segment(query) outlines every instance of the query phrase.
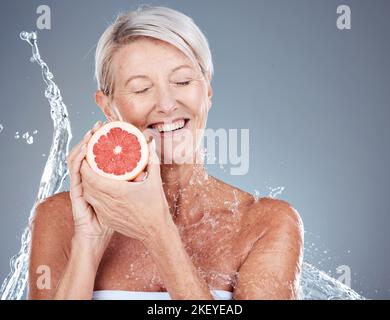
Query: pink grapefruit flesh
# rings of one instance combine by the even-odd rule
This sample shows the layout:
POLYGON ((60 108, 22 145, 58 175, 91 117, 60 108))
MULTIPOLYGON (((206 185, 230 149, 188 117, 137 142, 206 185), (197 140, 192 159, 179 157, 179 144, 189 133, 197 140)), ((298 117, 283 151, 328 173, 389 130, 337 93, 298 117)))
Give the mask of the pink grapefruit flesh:
POLYGON ((102 176, 116 180, 123 180, 130 181, 143 171, 147 164, 149 155, 147 143, 145 137, 141 131, 130 123, 119 121, 114 121, 106 124, 97 130, 93 135, 88 143, 86 159, 91 168, 97 173, 102 176))

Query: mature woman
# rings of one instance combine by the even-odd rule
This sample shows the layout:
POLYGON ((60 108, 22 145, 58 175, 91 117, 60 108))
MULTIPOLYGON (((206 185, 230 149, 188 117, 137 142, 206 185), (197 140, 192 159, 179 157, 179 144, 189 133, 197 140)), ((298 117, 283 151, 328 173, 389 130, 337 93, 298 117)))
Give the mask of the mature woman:
POLYGON ((131 123, 143 131, 149 140, 150 160, 145 172, 140 174, 133 182, 119 182, 102 177, 92 171, 85 159, 86 146, 93 133, 103 124, 97 123, 71 152, 68 158, 70 178, 70 191, 55 195, 38 204, 32 226, 32 240, 29 275, 29 299, 292 299, 297 298, 302 257, 302 223, 296 210, 285 201, 268 198, 255 199, 252 195, 227 184, 207 174, 202 161, 178 162, 174 153, 167 152, 163 144, 174 136, 178 138, 185 129, 193 134, 194 142, 185 146, 198 161, 201 157, 200 142, 212 101, 211 81, 213 70, 211 55, 206 38, 190 18, 172 9, 146 6, 132 12, 121 14, 100 38, 96 52, 96 76, 99 87, 95 99, 108 121, 119 120, 131 123))

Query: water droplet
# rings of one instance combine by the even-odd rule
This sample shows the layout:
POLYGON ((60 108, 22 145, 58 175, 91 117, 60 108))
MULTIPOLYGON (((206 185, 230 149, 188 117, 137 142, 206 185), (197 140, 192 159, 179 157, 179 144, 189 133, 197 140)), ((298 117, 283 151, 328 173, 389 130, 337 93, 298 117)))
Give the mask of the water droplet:
POLYGON ((34 130, 33 133, 33 134, 37 134, 38 132, 38 130, 34 130))
POLYGON ((260 192, 259 191, 255 189, 254 192, 253 197, 256 203, 260 198, 260 192))
POLYGON ((44 153, 43 152, 42 157, 46 157, 46 154, 44 153))
POLYGON ((0 124, 0 134, 2 132, 4 128, 2 124, 0 124))
POLYGON ((25 132, 22 136, 23 139, 27 139, 29 137, 29 133, 27 132, 25 132))
POLYGON ((27 144, 33 144, 34 140, 33 142, 33 137, 31 136, 26 139, 27 144))
POLYGON ((18 130, 15 134, 14 138, 17 139, 21 138, 20 137, 18 130))
POLYGON ((23 40, 27 40, 28 38, 28 34, 29 36, 28 32, 24 31, 20 33, 20 38, 23 40))
POLYGON ((270 191, 268 196, 271 198, 276 198, 276 196, 280 194, 284 191, 285 187, 284 186, 281 186, 277 187, 268 187, 269 192, 270 191))

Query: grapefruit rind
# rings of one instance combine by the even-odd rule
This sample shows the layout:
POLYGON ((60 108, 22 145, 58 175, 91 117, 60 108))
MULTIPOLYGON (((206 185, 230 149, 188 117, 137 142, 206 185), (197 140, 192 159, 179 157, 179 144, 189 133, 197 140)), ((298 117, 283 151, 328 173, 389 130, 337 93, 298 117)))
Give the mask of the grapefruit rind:
POLYGON ((109 178, 115 180, 120 180, 129 181, 135 178, 138 174, 142 172, 146 166, 148 162, 149 155, 148 146, 145 137, 141 131, 130 123, 119 121, 114 121, 106 124, 100 128, 96 131, 88 142, 86 159, 91 168, 98 174, 104 177, 109 178), (131 134, 136 136, 141 147, 141 157, 136 166, 133 170, 122 175, 118 175, 112 174, 105 172, 98 167, 95 161, 95 156, 93 152, 93 147, 98 141, 100 137, 107 134, 112 128, 119 128, 126 131, 131 134))

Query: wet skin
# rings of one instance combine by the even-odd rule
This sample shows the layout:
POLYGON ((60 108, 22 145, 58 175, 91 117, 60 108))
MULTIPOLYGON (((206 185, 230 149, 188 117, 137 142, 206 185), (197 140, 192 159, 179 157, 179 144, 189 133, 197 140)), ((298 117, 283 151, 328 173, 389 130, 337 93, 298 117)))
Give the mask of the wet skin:
MULTIPOLYGON (((115 231, 106 238, 108 244, 98 249, 75 243, 75 235, 80 233, 79 229, 75 229, 74 218, 75 211, 81 213, 80 206, 76 206, 68 191, 55 195, 38 204, 32 227, 33 233, 30 262, 29 287, 29 299, 69 298, 90 299, 94 290, 168 291, 173 299, 212 299, 207 289, 216 289, 234 291, 233 299, 292 299, 297 297, 298 281, 302 259, 303 228, 298 212, 286 201, 264 197, 257 200, 250 194, 227 184, 207 174, 202 165, 189 164, 181 165, 175 163, 171 155, 166 154, 153 124, 160 122, 168 122, 179 117, 189 119, 188 127, 193 133, 195 143, 186 146, 195 153, 211 107, 212 90, 210 85, 194 66, 178 68, 183 65, 191 66, 191 61, 177 49, 168 44, 159 41, 140 39, 120 49, 114 56, 115 89, 112 97, 107 96, 99 90, 96 95, 96 101, 108 120, 118 120, 118 116, 143 130, 148 130, 157 140, 157 151, 161 159, 158 175, 162 185, 162 199, 167 205, 167 215, 161 214, 164 219, 157 219, 150 232, 146 232, 149 242, 128 236, 124 227, 115 231), (50 266, 51 289, 38 289, 37 284, 40 275, 36 271, 39 265, 50 266), (77 293, 77 285, 72 287, 69 279, 86 283, 82 293, 77 293), (139 74, 144 76, 129 81, 130 76, 139 74), (165 164, 167 160, 173 160, 174 164, 165 164), (175 265, 176 258, 180 262, 180 266, 175 265)), ((81 177, 73 170, 73 180, 77 177, 84 188, 94 188, 83 183, 83 168, 80 163, 81 177)), ((72 155, 70 163, 76 161, 77 149, 72 155)))

